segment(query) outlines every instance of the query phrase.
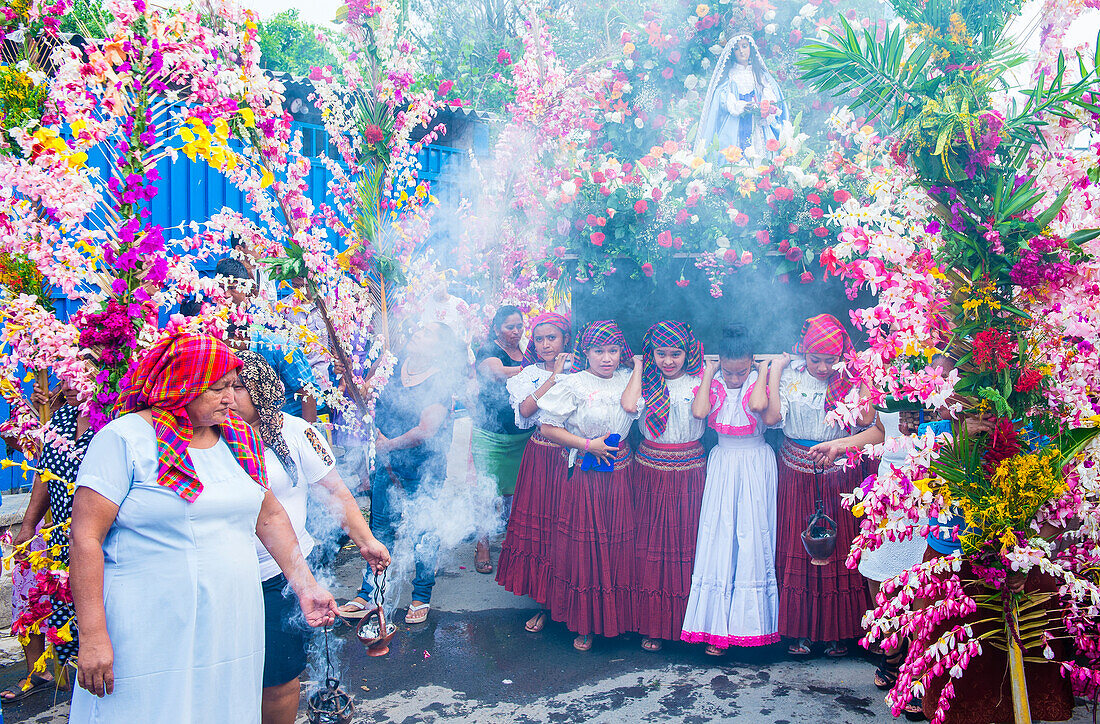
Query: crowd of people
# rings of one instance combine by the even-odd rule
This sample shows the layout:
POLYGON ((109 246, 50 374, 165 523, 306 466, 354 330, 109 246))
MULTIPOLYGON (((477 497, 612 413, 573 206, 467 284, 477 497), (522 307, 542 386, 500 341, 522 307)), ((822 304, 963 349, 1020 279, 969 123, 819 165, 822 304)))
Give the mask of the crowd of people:
MULTIPOLYGON (((857 526, 839 497, 858 486, 880 461, 844 465, 849 453, 901 433, 896 416, 868 410, 851 429, 827 423, 827 416, 856 383, 838 365, 853 346, 841 323, 826 313, 807 319, 790 354, 763 355, 742 327, 724 328, 714 356, 707 356, 689 325, 669 319, 650 326, 636 355, 615 321, 595 321, 577 330, 563 313, 525 314, 507 305, 494 315, 486 341, 469 353, 467 330, 430 318, 410 326, 389 382, 376 395, 374 462, 361 456, 348 477, 323 430, 315 426, 315 375, 340 388, 342 369, 310 363, 300 349, 251 330, 235 330, 228 344, 209 336, 177 333, 146 352, 130 375, 117 418, 93 436, 72 391, 58 398, 41 464, 53 474, 36 479, 27 516, 14 542, 31 541, 48 508, 54 521, 73 521, 60 550, 71 563, 72 604, 57 602, 54 618, 76 618, 73 643, 56 647, 59 659, 78 653, 71 721, 188 721, 232 719, 287 724, 297 712, 309 627, 362 618, 372 607, 373 576, 387 567, 408 496, 445 483, 457 408, 472 408, 472 468, 495 483, 506 531, 495 567, 487 538, 476 540, 475 569, 541 606, 524 627, 535 634, 553 620, 575 633, 575 649, 588 652, 599 638, 637 632, 646 651, 659 651, 668 640, 704 644, 706 653, 783 643, 792 657, 847 655, 878 583, 921 561, 925 541, 899 541, 865 557, 858 572, 844 566, 857 526), (307 529, 307 506, 319 501, 368 563, 358 594, 339 607, 314 576, 325 556, 307 529), (803 544, 803 531, 816 512, 828 515, 835 531, 835 553, 815 558, 803 544), (352 492, 370 492, 366 518, 352 492)), ((428 620, 440 545, 430 529, 411 542, 416 562, 406 624, 428 620)), ((254 271, 225 259, 217 273, 244 304, 256 304, 254 271)), ((891 687, 903 652, 888 651, 875 674, 876 686, 891 687)), ((24 683, 0 699, 19 699, 52 681, 29 671, 24 683)), ((43 642, 31 640, 28 663, 41 653, 43 642)), ((345 438, 342 452, 361 447, 357 438, 345 438)))

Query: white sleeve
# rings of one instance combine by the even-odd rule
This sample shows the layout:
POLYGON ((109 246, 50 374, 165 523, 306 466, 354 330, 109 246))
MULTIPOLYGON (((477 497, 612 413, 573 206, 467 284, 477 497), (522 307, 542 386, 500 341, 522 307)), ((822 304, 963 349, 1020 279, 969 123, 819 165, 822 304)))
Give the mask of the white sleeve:
POLYGON ((577 411, 577 401, 571 381, 567 379, 551 388, 538 402, 540 421, 543 424, 559 427, 564 427, 566 421, 577 411))
POLYGON ((532 374, 526 370, 507 379, 506 384, 511 406, 514 412, 516 426, 521 429, 529 429, 537 425, 539 417, 538 410, 530 417, 524 417, 520 411, 520 406, 525 399, 532 394, 537 387, 538 377, 531 379, 532 374))
POLYGON ((309 486, 322 479, 335 468, 335 459, 327 443, 316 429, 306 421, 300 418, 284 413, 283 435, 293 452, 298 468, 299 479, 309 486))

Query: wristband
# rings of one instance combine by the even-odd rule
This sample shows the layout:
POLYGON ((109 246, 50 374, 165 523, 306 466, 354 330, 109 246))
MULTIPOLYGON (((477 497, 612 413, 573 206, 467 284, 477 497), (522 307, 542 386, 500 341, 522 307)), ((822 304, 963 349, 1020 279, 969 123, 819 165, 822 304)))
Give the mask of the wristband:
POLYGON ((585 445, 584 449, 586 453, 589 452, 590 445, 591 441, 591 439, 586 439, 585 445))

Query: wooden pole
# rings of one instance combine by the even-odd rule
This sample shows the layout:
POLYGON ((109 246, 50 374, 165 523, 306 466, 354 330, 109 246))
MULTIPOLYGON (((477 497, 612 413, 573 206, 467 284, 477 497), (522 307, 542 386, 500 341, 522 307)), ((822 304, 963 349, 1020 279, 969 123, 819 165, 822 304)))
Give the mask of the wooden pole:
POLYGON ((38 412, 41 424, 45 424, 50 419, 51 403, 49 399, 49 391, 48 372, 45 370, 38 370, 36 378, 36 386, 39 392, 47 398, 45 402, 41 403, 38 408, 38 412))
POLYGON ((1031 716, 1026 683, 1022 651, 1018 642, 1017 633, 1018 628, 1016 618, 1015 607, 1007 611, 1006 629, 1008 648, 1008 660, 1014 718, 1015 724, 1031 724, 1032 720, 1031 716))

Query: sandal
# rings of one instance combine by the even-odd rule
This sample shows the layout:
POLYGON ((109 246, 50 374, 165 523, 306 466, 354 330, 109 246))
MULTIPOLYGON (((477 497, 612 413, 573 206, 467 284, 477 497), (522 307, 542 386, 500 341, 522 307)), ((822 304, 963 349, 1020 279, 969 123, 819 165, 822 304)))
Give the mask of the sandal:
POLYGON ((21 701, 26 698, 43 689, 48 688, 54 684, 54 679, 43 677, 36 674, 32 674, 19 682, 17 686, 18 691, 11 689, 0 692, 0 701, 10 703, 21 701))
POLYGON ((420 624, 425 622, 430 608, 430 603, 419 603, 413 602, 408 608, 405 618, 405 623, 411 625, 420 624))
POLYGON ((525 631, 532 633, 538 633, 542 631, 548 618, 548 615, 546 611, 541 611, 525 623, 525 631))
POLYGON ((658 652, 663 648, 663 643, 661 639, 651 638, 646 637, 642 639, 641 648, 644 650, 650 652, 658 652))
POLYGON ((705 649, 705 654, 712 656, 719 657, 724 656, 725 652, 725 649, 721 649, 713 644, 708 644, 705 649))
POLYGON ((488 546, 479 542, 476 547, 475 552, 475 570, 480 574, 490 574, 494 571, 491 557, 491 553, 488 546), (484 545, 486 559, 482 560, 479 559, 484 545))
POLYGON ((922 697, 914 697, 904 706, 903 713, 907 720, 912 721, 923 721, 927 720, 923 710, 922 697))
POLYGON ((880 690, 884 691, 892 689, 898 678, 900 668, 906 657, 907 652, 905 646, 891 655, 883 654, 881 664, 875 671, 874 685, 880 690))
POLYGON ((829 641, 825 650, 825 655, 832 658, 842 658, 848 655, 848 646, 839 641, 829 641))
POLYGON ((337 607, 336 611, 341 618, 358 620, 364 618, 372 608, 368 603, 358 596, 337 607))
POLYGON ((793 657, 798 658, 807 658, 812 654, 811 643, 808 638, 800 638, 788 647, 788 654, 793 657))
POLYGON ((593 642, 593 635, 578 635, 574 640, 573 645, 574 649, 580 652, 587 652, 592 648, 593 642))

